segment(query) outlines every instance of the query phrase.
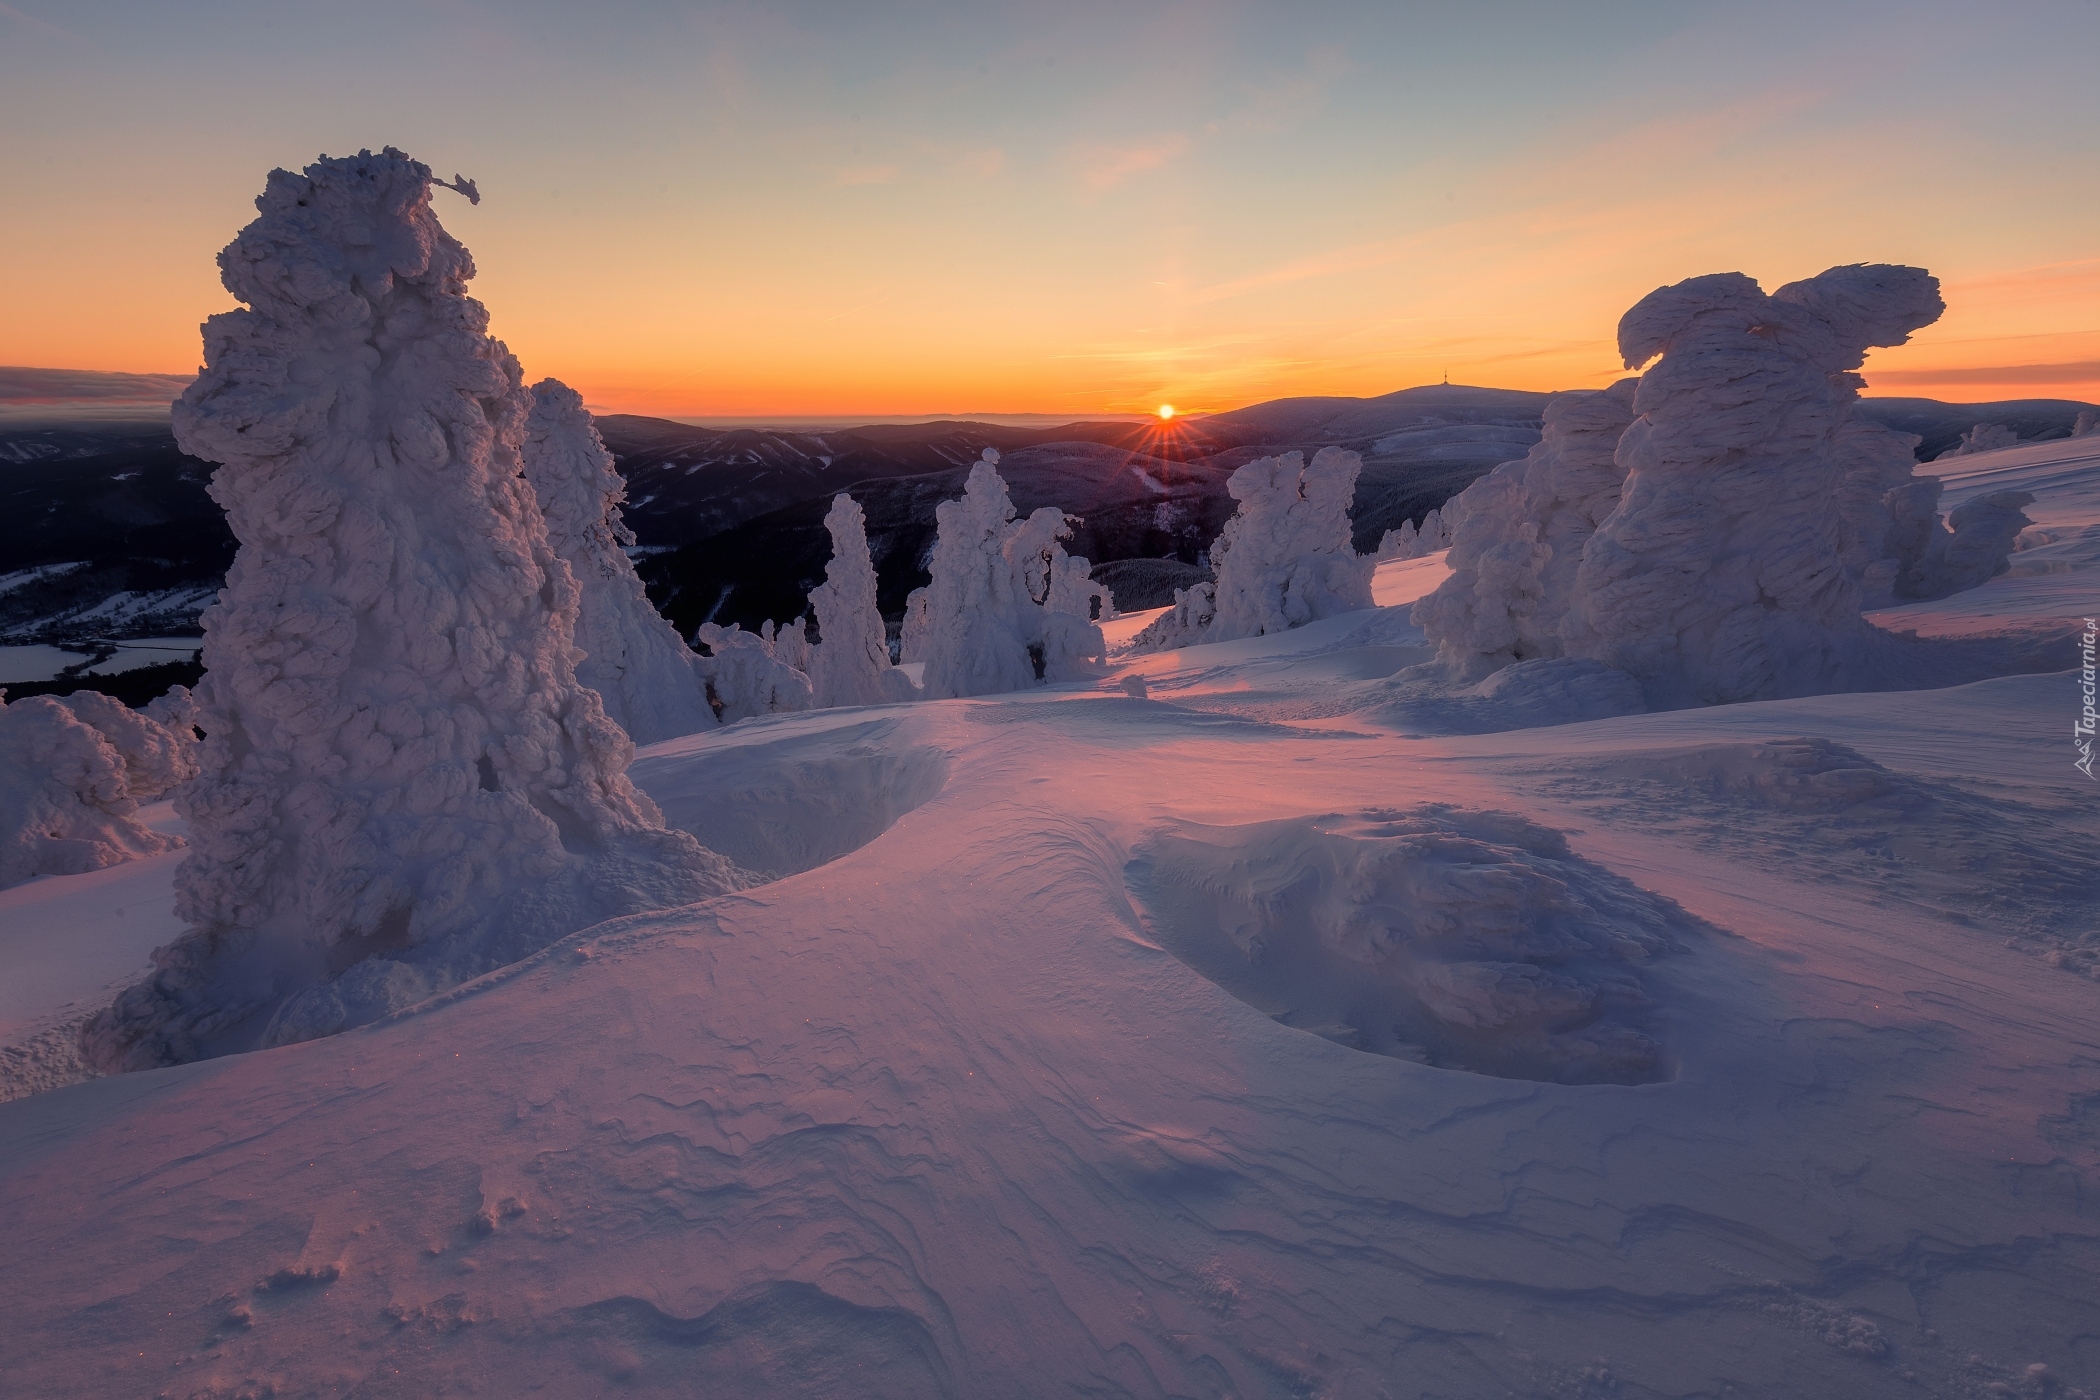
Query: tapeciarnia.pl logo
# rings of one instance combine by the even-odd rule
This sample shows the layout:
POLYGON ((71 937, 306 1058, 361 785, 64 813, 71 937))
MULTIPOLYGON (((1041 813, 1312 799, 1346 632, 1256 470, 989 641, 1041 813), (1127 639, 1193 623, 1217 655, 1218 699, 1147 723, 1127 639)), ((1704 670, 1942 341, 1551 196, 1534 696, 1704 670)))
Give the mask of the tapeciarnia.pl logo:
POLYGON ((2081 637, 2081 664, 2079 679, 2082 701, 2081 712, 2074 726, 2074 742, 2079 755, 2074 765, 2090 779, 2094 778, 2094 736, 2100 715, 2096 715, 2096 642, 2100 642, 2100 619, 2088 617, 2083 619, 2085 629, 2081 637))

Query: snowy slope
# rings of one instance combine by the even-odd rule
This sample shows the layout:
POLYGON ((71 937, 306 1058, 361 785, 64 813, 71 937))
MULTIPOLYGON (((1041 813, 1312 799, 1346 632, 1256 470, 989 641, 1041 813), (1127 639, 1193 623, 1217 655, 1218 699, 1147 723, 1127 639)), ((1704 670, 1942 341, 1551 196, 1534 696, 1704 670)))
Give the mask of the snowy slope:
MULTIPOLYGON (((2093 979, 2095 793, 2070 766, 2071 678, 2027 675, 1940 691, 1819 697, 1463 737, 1411 738, 1349 704, 1423 649, 1402 605, 1441 577, 1435 557, 1381 568, 1376 609, 1261 638, 1136 659, 1151 700, 1104 687, 758 719, 646 749, 632 772, 676 822, 777 882, 696 906, 604 924, 403 1018, 316 1043, 104 1080, 0 1105, 1 1371, 24 1394, 1108 1396, 2060 1396, 2100 1390, 2100 983, 2093 979), (1342 1027, 1255 1004, 1299 996, 1320 975, 1275 913, 1336 903, 1373 911, 1394 887, 1536 933, 1580 918, 1506 893, 1549 865, 1571 890, 1664 930, 1629 970, 1660 1065, 1653 1082, 1571 1084, 1473 1071, 1460 1051, 1364 1053, 1342 1027), (1442 824, 1455 865, 1307 863, 1303 887, 1229 906, 1283 851, 1376 852, 1396 817, 1442 824), (1196 864, 1196 885, 1277 960, 1195 949, 1161 853, 1196 864), (1568 834, 1560 857, 1472 839, 1498 810, 1568 834)), ((2036 579, 2004 577, 1973 595, 2011 616, 2036 579)), ((2068 521, 2093 475, 2065 463, 2054 485, 2068 521)), ((107 936, 81 884, 76 929, 84 946, 107 936)))

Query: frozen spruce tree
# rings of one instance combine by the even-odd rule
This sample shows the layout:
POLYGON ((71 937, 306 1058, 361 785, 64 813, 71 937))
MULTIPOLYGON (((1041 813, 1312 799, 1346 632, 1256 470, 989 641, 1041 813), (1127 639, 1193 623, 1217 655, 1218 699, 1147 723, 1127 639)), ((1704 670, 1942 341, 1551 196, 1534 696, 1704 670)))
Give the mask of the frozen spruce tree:
POLYGON ((1618 504, 1622 474, 1613 459, 1618 441, 1631 419, 1635 381, 1628 379, 1601 391, 1576 391, 1555 395, 1545 406, 1542 438, 1523 460, 1502 465, 1467 488, 1446 514, 1460 521, 1447 558, 1452 575, 1413 608, 1412 618, 1438 647, 1438 658, 1452 677, 1470 683, 1513 663, 1564 656, 1560 630, 1569 607, 1585 545, 1618 504))
POLYGON ((219 463, 211 488, 241 546, 218 602, 205 614, 205 675, 196 694, 203 771, 178 797, 193 849, 177 876, 177 907, 190 931, 156 954, 157 971, 86 1026, 82 1051, 102 1071, 138 1068, 312 1038, 378 1018, 610 916, 693 901, 740 883, 729 864, 673 830, 625 775, 632 744, 575 672, 576 582, 550 541, 520 461, 530 403, 515 359, 486 333, 487 313, 465 293, 473 262, 433 215, 430 169, 392 149, 271 173, 254 220, 220 256, 224 285, 245 305, 205 324, 205 370, 174 407, 174 429, 185 452, 219 463))
POLYGON ((777 654, 774 632, 769 622, 756 634, 734 625, 726 627, 704 622, 697 630, 697 640, 708 651, 700 663, 710 704, 724 724, 765 714, 809 710, 812 706, 812 691, 808 676, 777 654))
POLYGON ((141 803, 160 799, 196 772, 193 741, 182 732, 94 691, 81 691, 67 697, 36 697, 8 704, 0 692, 0 890, 42 875, 76 874, 178 848, 183 842, 145 827, 135 816, 141 803))
POLYGON ((1019 521, 997 468, 998 452, 988 447, 970 472, 962 499, 940 503, 929 584, 908 601, 903 643, 905 660, 924 660, 923 698, 943 698, 1004 692, 1090 676, 1106 654, 1098 625, 1075 609, 1108 606, 1106 590, 1089 590, 1085 561, 1067 556, 1060 542, 1070 534, 1071 520, 1055 507, 1042 507, 1019 521))
POLYGON ((1856 373, 1869 347, 1898 345, 1944 310, 1936 280, 1920 269, 1883 265, 1841 266, 1768 295, 1738 272, 1699 277, 1652 292, 1622 318, 1618 341, 1629 369, 1655 361, 1639 379, 1633 422, 1619 441, 1616 462, 1626 472, 1620 504, 1585 547, 1564 635, 1570 654, 1590 656, 1640 679, 1651 705, 1661 707, 1782 697, 1827 691, 1854 664, 1865 635, 1859 582, 1845 566, 1845 526, 1838 506, 1845 465, 1838 446, 1861 382, 1856 373))
POLYGON ((866 536, 864 511, 849 495, 837 494, 824 522, 833 544, 824 582, 811 591, 809 602, 817 622, 819 641, 809 652, 807 670, 815 704, 819 708, 880 704, 912 697, 912 686, 890 663, 885 625, 877 607, 877 581, 866 536))
POLYGON ((1034 686, 1038 677, 1028 648, 1035 639, 1022 609, 1032 604, 1007 557, 1007 537, 1015 512, 1005 484, 997 472, 998 453, 988 447, 968 475, 963 496, 936 507, 937 533, 923 605, 922 635, 915 635, 913 648, 925 662, 923 693, 929 699, 1007 692, 1034 686))
POLYGON ((1227 482, 1228 491, 1240 504, 1210 552, 1216 572, 1214 615, 1204 634, 1206 642, 1267 635, 1342 612, 1371 607, 1370 578, 1374 561, 1354 553, 1348 513, 1362 461, 1357 453, 1325 447, 1307 465, 1300 452, 1258 459, 1241 466, 1227 482))
POLYGON ((599 694, 608 716, 622 726, 636 744, 647 744, 712 727, 717 723, 695 663, 699 660, 652 605, 623 547, 635 543, 620 514, 627 488, 577 392, 553 378, 534 385, 523 450, 524 469, 545 519, 549 542, 576 579, 579 599, 574 645, 584 654, 576 669, 577 680, 599 694))

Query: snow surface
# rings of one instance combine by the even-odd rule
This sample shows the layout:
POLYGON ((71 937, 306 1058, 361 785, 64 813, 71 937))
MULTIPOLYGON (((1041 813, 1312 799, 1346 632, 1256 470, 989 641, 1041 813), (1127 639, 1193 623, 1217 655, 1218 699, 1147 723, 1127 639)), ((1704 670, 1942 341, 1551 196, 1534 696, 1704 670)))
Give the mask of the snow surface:
MULTIPOLYGON (((1263 637, 1128 656, 1102 682, 905 706, 765 716, 648 748, 630 770, 671 817, 777 881, 694 905, 605 922, 411 1012, 334 1038, 90 1082, 0 1105, 1 1374, 25 1394, 537 1394, 2067 1397, 2100 1389, 2100 1036, 2095 789, 2072 768, 2073 674, 2016 675, 1941 690, 1827 695, 1440 737, 1381 716, 1381 686, 1431 650, 1406 608, 1448 572, 1435 557, 1382 564, 1371 586, 1382 605, 1263 637), (1567 1083, 1523 1038, 1581 1016, 1585 991, 1655 1050, 1638 1083, 1567 1083), (1497 940, 1494 976, 1434 951, 1433 914, 1497 940), (1433 1007, 1453 1013, 1384 1043, 1380 1034, 1433 1007), (1347 963, 1378 938, 1408 955, 1347 963)), ((1897 610, 1917 630, 1971 632, 2092 594, 2100 454, 2060 444, 1976 457, 1947 495, 2024 488, 2062 566, 1897 610)), ((103 881, 166 870, 139 863, 25 886, 87 949, 116 939, 103 881)))

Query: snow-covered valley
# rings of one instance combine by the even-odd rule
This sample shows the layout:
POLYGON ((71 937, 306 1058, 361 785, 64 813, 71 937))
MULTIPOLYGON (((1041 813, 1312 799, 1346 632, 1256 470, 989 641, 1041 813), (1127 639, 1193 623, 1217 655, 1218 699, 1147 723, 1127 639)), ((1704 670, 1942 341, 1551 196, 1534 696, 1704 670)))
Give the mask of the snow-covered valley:
MULTIPOLYGON (((2063 1396, 2100 1389, 2100 1035, 2098 818, 2071 742, 2077 674, 2014 675, 1945 689, 1817 696, 1478 733, 1432 732, 1373 703, 1390 676, 1431 653, 1405 606, 1444 578, 1436 556, 1381 565, 1375 607, 1266 636, 1119 659, 1109 679, 996 696, 758 717, 641 750, 630 773, 675 825, 769 882, 697 904, 605 922, 389 1020, 326 1039, 94 1081, 0 1105, 0 1237, 9 1240, 0 1367, 22 1394, 306 1395, 573 1394, 1464 1396, 2063 1396), (1392 991, 1335 959, 1354 937, 1398 943, 1435 1024, 1409 1040, 1376 1014, 1392 991), (1439 943, 1437 915, 1495 929, 1512 946, 1498 983, 1439 943), (1560 981, 1527 973, 1524 947, 1575 938, 1595 950, 1560 981), (1617 1009, 1569 1034, 1554 1016, 1586 996, 1617 1009)), ((1926 634, 2067 625, 2092 608, 2100 461, 2063 442, 1974 458, 1948 490, 2028 489, 2037 530, 2063 534, 1981 588, 1874 618, 1926 634)), ((42 980, 9 988, 7 1043, 139 969, 134 919, 166 909, 175 855, 0 891, 11 939, 34 907, 42 980)))

